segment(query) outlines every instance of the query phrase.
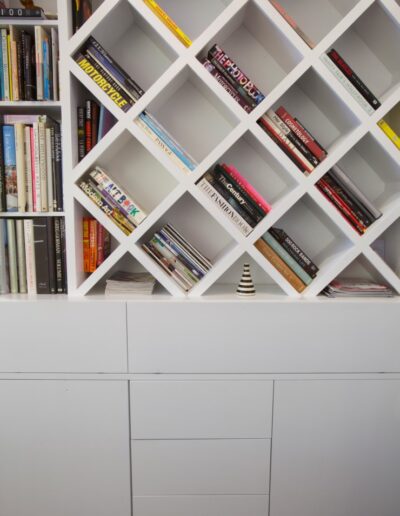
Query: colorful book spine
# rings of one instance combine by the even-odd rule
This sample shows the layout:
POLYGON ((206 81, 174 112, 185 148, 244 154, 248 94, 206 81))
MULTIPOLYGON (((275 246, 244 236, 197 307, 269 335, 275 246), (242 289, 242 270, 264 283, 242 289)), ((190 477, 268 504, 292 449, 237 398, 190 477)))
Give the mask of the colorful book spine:
POLYGON ((178 246, 174 242, 165 232, 162 228, 159 235, 163 242, 175 256, 181 260, 191 273, 195 275, 199 281, 204 275, 204 273, 188 256, 183 254, 178 246))
POLYGON ((400 148, 400 137, 396 133, 385 120, 381 119, 378 123, 378 125, 381 129, 386 135, 394 144, 399 150, 400 148))
POLYGON ((85 128, 84 132, 85 134, 85 152, 86 154, 90 152, 93 147, 92 144, 92 102, 91 100, 87 100, 85 104, 85 128))
POLYGON ((2 51, 2 62, 3 66, 2 73, 3 77, 2 82, 3 100, 7 101, 11 101, 10 92, 9 71, 8 50, 7 33, 7 29, 1 29, 2 51))
POLYGON ((6 197, 7 211, 18 212, 18 199, 17 180, 16 157, 15 136, 14 127, 10 125, 4 125, 3 128, 4 160, 5 172, 5 181, 6 197))
POLYGON ((157 232, 154 236, 150 242, 169 262, 173 264, 183 277, 192 285, 198 282, 199 280, 196 276, 192 274, 191 270, 187 268, 185 264, 181 261, 179 255, 178 257, 170 250, 161 237, 157 232))
MULTIPOLYGON (((7 211, 6 190, 6 177, 5 170, 4 153, 3 132, 0 127, 0 212, 4 212, 7 211)), ((0 243, 1 245, 1 240, 0 243)))
POLYGON ((77 126, 78 148, 78 160, 81 161, 85 157, 86 153, 86 148, 85 125, 85 110, 83 106, 78 106, 77 111, 77 126))
POLYGON ((223 165, 223 167, 231 176, 241 188, 245 190, 248 195, 261 209, 266 214, 272 209, 271 206, 258 192, 239 172, 233 165, 223 165))
POLYGON ((185 34, 182 30, 167 14, 154 0, 144 0, 145 3, 153 12, 163 23, 177 38, 185 47, 190 47, 192 43, 191 39, 185 34))
POLYGON ((90 219, 89 222, 89 273, 95 272, 97 265, 97 248, 98 244, 97 239, 98 239, 97 232, 98 222, 94 219, 90 219))
POLYGON ((51 88, 50 77, 50 55, 49 42, 48 38, 43 41, 43 96, 44 100, 51 100, 51 91, 50 86, 51 88))
POLYGON ((270 2, 285 20, 295 31, 312 50, 315 46, 315 43, 310 39, 298 25, 296 21, 288 14, 286 10, 282 7, 280 3, 275 0, 269 0, 270 2))
POLYGON ((83 272, 90 273, 90 230, 89 221, 90 221, 89 217, 84 217, 82 220, 82 234, 83 256, 83 272))

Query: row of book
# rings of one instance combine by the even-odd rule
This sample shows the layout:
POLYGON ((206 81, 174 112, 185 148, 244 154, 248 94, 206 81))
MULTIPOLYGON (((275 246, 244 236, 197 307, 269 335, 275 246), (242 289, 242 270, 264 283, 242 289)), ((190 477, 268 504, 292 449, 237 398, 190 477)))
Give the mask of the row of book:
POLYGON ((335 49, 331 48, 330 51, 320 57, 321 60, 351 95, 358 104, 363 108, 365 112, 371 115, 381 106, 381 103, 365 84, 361 79, 335 49))
POLYGON ((307 286, 309 286, 318 273, 319 269, 311 259, 300 247, 283 229, 272 227, 254 245, 265 257, 299 293, 303 292, 307 286))
POLYGON ((305 175, 309 175, 318 165, 322 161, 326 158, 327 152, 324 148, 301 122, 300 120, 294 117, 281 105, 276 111, 271 109, 257 121, 259 126, 263 129, 291 160, 305 175))
POLYGON ((224 51, 221 47, 216 44, 208 51, 207 57, 202 60, 202 64, 206 69, 244 110, 249 113, 266 98, 260 90, 238 66, 224 51))
POLYGON ((11 24, 8 29, 3 27, 0 32, 0 96, 3 101, 32 101, 36 100, 41 101, 59 100, 58 64, 59 58, 58 34, 56 29, 52 28, 48 31, 40 25, 33 28, 22 28, 11 24))
POLYGON ((62 149, 60 125, 47 115, 9 114, 1 116, 2 120, 0 135, 0 211, 21 212, 50 212, 63 210, 62 172, 62 149))
POLYGON ((113 126, 116 122, 115 117, 102 105, 90 99, 87 99, 84 106, 77 106, 77 124, 78 146, 78 161, 82 160, 105 135, 113 126))
POLYGON ((64 217, 38 217, 31 219, 0 218, 0 294, 16 293, 41 294, 56 294, 67 293, 67 282, 65 244, 65 230, 64 217))
POLYGON ((136 201, 111 178, 105 170, 98 166, 79 182, 79 186, 84 193, 101 209, 112 222, 128 236, 147 216, 146 212, 140 207, 136 201))
POLYGON ((83 271, 86 273, 90 273, 95 272, 98 267, 107 259, 111 252, 111 237, 108 231, 95 219, 91 217, 84 217, 82 220, 82 231, 83 253, 83 271))
POLYGON ((243 235, 247 236, 251 233, 253 229, 266 215, 270 211, 271 207, 265 200, 256 190, 240 173, 234 166, 223 163, 224 164, 217 164, 213 169, 206 173, 198 183, 199 188, 206 194, 226 217, 230 219, 243 235))
POLYGON ((336 208, 340 213, 357 232, 362 235, 374 222, 382 216, 382 214, 337 164, 332 169, 319 180, 316 185, 323 194, 336 208))
POLYGON ((151 240, 142 245, 145 252, 151 256, 160 267, 186 292, 190 291, 205 275, 211 269, 212 265, 211 261, 207 258, 197 249, 180 233, 170 224, 166 224, 153 236, 151 240))
POLYGON ((111 56, 96 39, 90 36, 80 50, 75 56, 75 60, 81 69, 104 91, 117 106, 126 113, 145 92, 111 56))

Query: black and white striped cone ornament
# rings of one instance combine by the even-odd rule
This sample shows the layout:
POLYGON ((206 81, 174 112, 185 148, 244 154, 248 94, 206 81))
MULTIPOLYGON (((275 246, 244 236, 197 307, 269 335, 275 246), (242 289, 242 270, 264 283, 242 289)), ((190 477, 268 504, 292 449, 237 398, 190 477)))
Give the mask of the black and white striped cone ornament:
POLYGON ((248 296, 253 296, 257 293, 251 276, 250 269, 250 264, 246 263, 243 266, 243 273, 239 284, 236 291, 237 295, 245 297, 248 296))

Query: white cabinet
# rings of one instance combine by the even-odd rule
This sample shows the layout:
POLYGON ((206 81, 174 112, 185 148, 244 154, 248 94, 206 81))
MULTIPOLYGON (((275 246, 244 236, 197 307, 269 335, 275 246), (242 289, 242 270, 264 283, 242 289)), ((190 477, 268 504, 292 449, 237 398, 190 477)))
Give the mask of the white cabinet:
POLYGON ((380 380, 325 380, 321 381, 276 381, 275 393, 271 487, 271 516, 398 516, 400 512, 400 381, 380 380))
POLYGON ((130 483, 128 389, 128 382, 112 381, 23 381, 8 381, 2 380, 0 387, 0 515, 7 516, 131 516, 130 483))

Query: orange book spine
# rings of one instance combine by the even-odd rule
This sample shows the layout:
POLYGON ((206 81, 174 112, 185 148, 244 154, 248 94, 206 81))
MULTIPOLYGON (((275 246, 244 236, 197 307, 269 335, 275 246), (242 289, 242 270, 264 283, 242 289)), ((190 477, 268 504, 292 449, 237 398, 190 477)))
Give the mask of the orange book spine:
POLYGON ((97 267, 97 244, 98 222, 94 219, 90 219, 89 224, 89 266, 90 272, 94 272, 97 267))
POLYGON ((273 250, 263 239, 259 239, 255 244, 255 246, 265 257, 283 276, 293 287, 297 292, 301 293, 307 287, 300 279, 292 270, 273 250))
POLYGON ((89 218, 85 217, 84 219, 83 217, 82 237, 83 243, 83 268, 84 272, 90 272, 90 262, 89 239, 89 218))

